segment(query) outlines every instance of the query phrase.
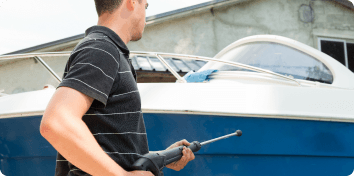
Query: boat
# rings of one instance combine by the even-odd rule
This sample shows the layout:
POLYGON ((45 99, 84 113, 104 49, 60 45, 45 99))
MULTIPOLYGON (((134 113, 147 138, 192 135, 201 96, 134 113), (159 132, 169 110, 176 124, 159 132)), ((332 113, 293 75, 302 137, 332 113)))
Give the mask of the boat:
MULTIPOLYGON (((156 57, 177 78, 176 83, 138 83, 150 151, 164 150, 173 143, 183 139, 202 142, 241 130, 244 134, 240 137, 233 137, 205 145, 195 154, 196 158, 180 171, 163 168, 164 174, 173 176, 186 175, 236 176, 241 175, 246 176, 270 175, 274 176, 323 175, 350 175, 354 169, 354 103, 354 73, 333 58, 311 47, 289 38, 272 35, 257 35, 241 39, 224 48, 213 58, 198 56, 152 52, 131 52, 131 57, 156 57), (192 71, 182 77, 166 62, 165 58, 204 61, 208 62, 197 72, 192 71)), ((55 90, 53 88, 0 96, 0 171, 5 175, 54 175, 56 151, 39 133, 39 126, 44 110, 55 90)), ((34 57, 60 82, 61 78, 40 58, 48 56, 68 56, 71 52, 54 52, 50 53, 35 53, 0 56, 0 61, 34 57)))

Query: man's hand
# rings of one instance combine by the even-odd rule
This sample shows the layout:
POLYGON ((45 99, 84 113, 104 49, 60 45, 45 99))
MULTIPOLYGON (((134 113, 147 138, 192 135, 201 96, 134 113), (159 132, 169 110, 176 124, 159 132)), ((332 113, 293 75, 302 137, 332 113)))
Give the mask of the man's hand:
POLYGON ((130 171, 132 172, 127 172, 129 173, 125 176, 155 176, 149 171, 130 171))
MULTIPOLYGON (((178 161, 170 164, 168 165, 166 165, 166 167, 172 169, 176 171, 180 171, 182 169, 186 166, 188 162, 195 159, 194 153, 188 148, 187 147, 183 147, 183 154, 182 158, 178 161)), ((165 150, 167 150, 184 145, 189 146, 190 144, 186 139, 179 141, 173 144, 169 147, 165 150)))

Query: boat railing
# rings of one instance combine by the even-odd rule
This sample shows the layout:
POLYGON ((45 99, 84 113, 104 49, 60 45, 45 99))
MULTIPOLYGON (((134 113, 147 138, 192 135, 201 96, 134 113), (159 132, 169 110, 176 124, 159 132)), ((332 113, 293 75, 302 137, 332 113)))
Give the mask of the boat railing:
MULTIPOLYGON (((130 58, 137 56, 154 57, 158 58, 163 65, 176 77, 178 83, 187 83, 187 81, 182 77, 168 64, 164 58, 170 58, 186 60, 196 60, 209 62, 209 61, 213 62, 217 62, 245 69, 268 74, 287 80, 292 81, 296 83, 300 86, 302 85, 296 80, 290 77, 286 76, 267 70, 235 62, 216 59, 207 57, 190 55, 176 54, 156 52, 148 52, 134 51, 130 53, 130 58)), ((21 54, 9 55, 4 55, 0 56, 0 61, 19 59, 32 57, 39 61, 51 74, 58 82, 62 81, 60 77, 45 63, 41 57, 50 56, 70 56, 71 52, 70 51, 66 52, 54 52, 32 53, 21 54)))

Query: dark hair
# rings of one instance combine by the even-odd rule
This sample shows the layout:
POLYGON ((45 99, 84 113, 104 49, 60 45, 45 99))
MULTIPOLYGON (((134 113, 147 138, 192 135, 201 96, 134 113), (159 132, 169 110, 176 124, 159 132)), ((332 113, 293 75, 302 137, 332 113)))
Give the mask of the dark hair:
MULTIPOLYGON (((94 0, 95 2, 96 9, 98 16, 100 16, 104 13, 107 12, 111 13, 122 4, 123 0, 94 0)), ((143 0, 138 0, 139 3, 143 2, 141 1, 143 0)))
POLYGON ((117 8, 121 5, 123 0, 94 0, 95 2, 96 9, 98 16, 100 16, 104 13, 107 12, 111 13, 117 8))

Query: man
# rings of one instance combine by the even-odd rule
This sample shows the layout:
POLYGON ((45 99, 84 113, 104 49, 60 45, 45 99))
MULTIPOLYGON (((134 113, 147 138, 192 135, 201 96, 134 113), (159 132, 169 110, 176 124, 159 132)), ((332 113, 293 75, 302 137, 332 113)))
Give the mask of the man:
MULTIPOLYGON (((126 45, 129 41, 136 41, 141 38, 145 25, 145 10, 148 5, 146 0, 95 0, 97 12, 99 16, 98 25, 87 29, 85 37, 73 50, 66 66, 63 80, 50 101, 43 116, 40 128, 41 135, 48 140, 58 152, 56 170, 58 176, 64 175, 135 176, 152 176, 152 172, 144 171, 133 171, 132 164, 143 155, 149 152, 144 122, 141 110, 140 96, 137 88, 135 71, 128 59, 129 51, 126 45)), ((183 157, 177 162, 166 166, 177 171, 184 167, 189 161, 194 159, 194 153, 185 148, 183 152, 183 157)), ((185 139, 172 145, 168 149, 182 145, 191 145, 185 139)))

